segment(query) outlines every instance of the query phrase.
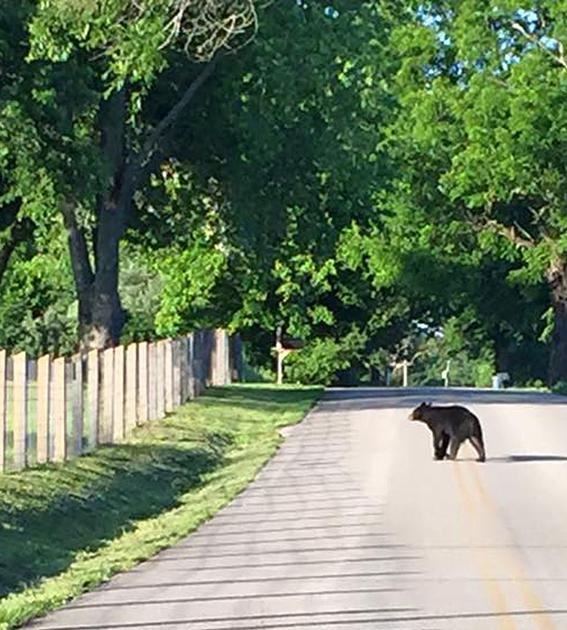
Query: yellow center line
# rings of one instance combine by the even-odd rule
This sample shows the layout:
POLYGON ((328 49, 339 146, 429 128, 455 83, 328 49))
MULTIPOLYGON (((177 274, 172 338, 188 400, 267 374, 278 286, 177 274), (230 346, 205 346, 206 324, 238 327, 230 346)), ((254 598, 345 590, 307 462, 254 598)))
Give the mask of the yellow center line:
MULTIPOLYGON (((516 630, 517 627, 512 617, 509 616, 509 611, 504 593, 495 579, 491 570, 491 565, 484 549, 475 547, 473 553, 481 575, 483 579, 483 584, 493 607, 494 611, 502 616, 498 617, 498 624, 502 630, 516 630)), ((462 473, 460 464, 453 464, 452 466, 464 505, 476 527, 478 527, 477 516, 477 509, 473 498, 466 485, 462 473)))
MULTIPOLYGON (((534 615, 534 621, 537 627, 541 630, 556 630, 555 624, 545 613, 546 608, 543 602, 535 591, 517 554, 512 549, 507 552, 508 564, 512 566, 515 573, 518 579, 516 580, 523 598, 526 603, 531 609, 540 614, 534 615)), ((469 466, 473 482, 479 498, 481 502, 487 511, 496 516, 498 513, 497 507, 495 503, 482 482, 479 472, 476 466, 469 466)))

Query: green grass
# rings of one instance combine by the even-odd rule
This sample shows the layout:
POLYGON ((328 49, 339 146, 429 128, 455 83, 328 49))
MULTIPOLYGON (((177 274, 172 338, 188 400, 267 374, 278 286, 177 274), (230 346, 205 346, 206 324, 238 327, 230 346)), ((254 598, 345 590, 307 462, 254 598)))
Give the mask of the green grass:
POLYGON ((59 466, 49 465, 0 477, 0 630, 6 630, 53 609, 179 540, 209 518, 246 486, 275 451, 281 439, 277 428, 299 421, 319 396, 320 389, 240 385, 215 389, 160 422, 138 429, 128 444, 101 449, 90 455, 59 466))

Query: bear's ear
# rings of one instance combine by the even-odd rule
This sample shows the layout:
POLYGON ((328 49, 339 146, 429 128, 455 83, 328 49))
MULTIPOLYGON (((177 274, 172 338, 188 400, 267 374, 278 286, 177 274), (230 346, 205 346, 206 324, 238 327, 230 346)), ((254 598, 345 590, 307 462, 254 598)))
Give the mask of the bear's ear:
POLYGON ((426 403, 423 403, 425 407, 429 407, 428 408, 432 406, 432 403, 430 402, 426 403))

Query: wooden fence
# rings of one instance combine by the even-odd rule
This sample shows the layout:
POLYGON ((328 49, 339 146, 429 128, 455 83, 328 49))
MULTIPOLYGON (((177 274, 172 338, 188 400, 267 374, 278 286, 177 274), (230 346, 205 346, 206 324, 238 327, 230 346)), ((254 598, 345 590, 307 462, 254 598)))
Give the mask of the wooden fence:
POLYGON ((0 472, 19 470, 38 463, 59 462, 89 452, 98 445, 121 443, 135 426, 160 419, 188 400, 197 396, 209 385, 224 385, 239 377, 241 362, 239 340, 230 338, 224 330, 198 332, 176 339, 136 343, 68 358, 44 356, 36 360, 21 353, 9 357, 5 351, 0 351, 0 472))

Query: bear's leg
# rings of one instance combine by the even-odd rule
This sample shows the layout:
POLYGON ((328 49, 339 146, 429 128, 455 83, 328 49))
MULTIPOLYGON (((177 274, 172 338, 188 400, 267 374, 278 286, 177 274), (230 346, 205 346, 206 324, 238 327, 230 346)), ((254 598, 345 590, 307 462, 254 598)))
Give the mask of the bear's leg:
POLYGON ((439 460, 443 460, 446 455, 450 437, 446 432, 440 432, 437 437, 435 444, 435 459, 439 460))
POLYGON ((452 437, 450 441, 448 458, 451 460, 455 460, 462 442, 463 441, 456 437, 452 437))
POLYGON ((436 430, 432 430, 433 440, 434 459, 437 460, 443 459, 444 455, 441 451, 441 447, 443 432, 437 428, 436 430))
POLYGON ((482 438, 478 436, 471 436, 469 439, 471 443, 475 449, 478 455, 477 461, 481 462, 485 462, 486 458, 484 446, 482 438))

